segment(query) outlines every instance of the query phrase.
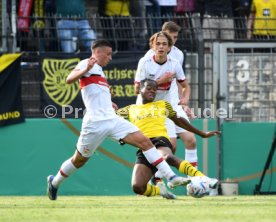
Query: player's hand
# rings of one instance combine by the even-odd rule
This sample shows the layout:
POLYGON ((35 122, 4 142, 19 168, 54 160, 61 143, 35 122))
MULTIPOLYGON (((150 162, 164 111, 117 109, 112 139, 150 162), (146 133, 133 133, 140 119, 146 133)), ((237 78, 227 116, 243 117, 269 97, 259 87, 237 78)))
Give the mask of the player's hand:
POLYGON ((112 106, 115 111, 119 110, 118 109, 118 106, 114 103, 112 101, 112 106))
POLYGON ((87 72, 91 69, 92 69, 95 63, 97 63, 97 59, 91 56, 88 60, 87 68, 87 72))
POLYGON ((187 105, 189 100, 189 98, 183 97, 182 97, 179 102, 178 104, 184 106, 182 105, 187 105))
POLYGON ((165 72, 160 78, 159 80, 163 81, 161 82, 163 83, 167 83, 172 81, 173 79, 174 77, 175 79, 175 73, 169 72, 165 72))
POLYGON ((186 105, 182 105, 182 108, 186 113, 190 119, 194 119, 195 118, 195 114, 194 113, 190 108, 190 107, 186 105))
POLYGON ((216 130, 214 131, 207 132, 203 133, 206 134, 202 137, 204 138, 207 138, 217 135, 217 136, 221 134, 221 132, 216 130))

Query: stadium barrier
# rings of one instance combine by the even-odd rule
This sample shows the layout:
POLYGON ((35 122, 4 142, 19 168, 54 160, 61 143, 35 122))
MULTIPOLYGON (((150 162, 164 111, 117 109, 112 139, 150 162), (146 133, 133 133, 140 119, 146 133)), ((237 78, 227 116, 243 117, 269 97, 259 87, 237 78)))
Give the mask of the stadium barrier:
MULTIPOLYGON (((0 195, 45 195, 46 191, 46 177, 50 174, 55 174, 63 161, 71 156, 74 152, 81 123, 81 119, 27 119, 25 123, 18 124, 0 128, 1 152, 0 158, 1 166, 0 176, 2 179, 0 185, 0 195)), ((222 128, 222 151, 221 155, 222 161, 222 171, 221 179, 225 180, 229 178, 234 181, 239 182, 239 194, 253 194, 253 190, 261 174, 269 149, 275 125, 275 123, 234 123, 224 122, 222 128)), ((134 195, 131 189, 131 179, 132 167, 135 160, 135 155, 136 149, 127 145, 122 146, 108 139, 106 139, 96 153, 86 165, 65 181, 60 190, 60 195, 134 195)), ((216 177, 218 164, 217 163, 217 157, 216 138, 205 140, 197 137, 197 143, 199 158, 199 168, 212 177, 216 177)), ((201 129, 207 130, 216 129, 216 123, 213 119, 203 120, 192 120, 192 124, 201 129)), ((263 189, 265 190, 270 188, 275 190, 276 184, 273 180, 276 170, 274 166, 269 172, 263 183, 263 189)), ((181 142, 178 142, 177 156, 184 157, 184 150, 181 142)), ((186 192, 184 188, 176 188, 175 193, 179 195, 185 195, 186 192)))
MULTIPOLYGON (((221 179, 226 181, 229 179, 239 183, 239 194, 253 194, 255 186, 259 182, 266 160, 269 153, 276 127, 276 122, 266 123, 261 123, 246 122, 242 123, 234 122, 225 122, 222 126, 223 136, 222 134, 221 155, 221 179)), ((275 177, 276 171, 276 167, 271 164, 270 170, 267 171, 264 180, 262 188, 263 191, 276 190, 276 184, 275 177)))

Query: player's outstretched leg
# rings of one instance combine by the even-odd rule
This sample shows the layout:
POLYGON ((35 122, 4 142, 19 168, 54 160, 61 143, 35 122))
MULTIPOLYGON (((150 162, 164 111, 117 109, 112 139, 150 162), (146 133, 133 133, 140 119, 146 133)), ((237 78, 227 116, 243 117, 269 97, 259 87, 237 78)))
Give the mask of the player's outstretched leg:
POLYGON ((48 183, 47 190, 48 196, 50 200, 56 200, 57 198, 57 191, 59 190, 52 185, 52 180, 53 182, 54 177, 53 175, 49 175, 47 178, 47 185, 48 183))

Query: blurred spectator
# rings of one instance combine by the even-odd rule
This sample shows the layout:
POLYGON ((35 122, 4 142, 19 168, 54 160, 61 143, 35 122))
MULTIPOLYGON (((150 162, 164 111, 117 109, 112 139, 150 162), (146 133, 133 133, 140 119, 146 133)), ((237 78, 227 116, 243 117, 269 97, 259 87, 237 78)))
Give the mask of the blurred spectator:
POLYGON ((174 15, 174 10, 177 4, 177 0, 157 0, 160 6, 161 12, 161 16, 168 16, 170 17, 174 15))
POLYGON ((247 35, 247 39, 271 39, 276 40, 276 1, 274 0, 253 0, 251 6, 250 13, 248 18, 247 29, 248 27, 247 35))
POLYGON ((45 22, 44 22, 43 18, 45 15, 44 4, 44 0, 34 0, 34 11, 33 15, 35 20, 33 24, 33 28, 35 29, 39 29, 40 30, 45 28, 45 22))
POLYGON ((45 51, 45 34, 44 36, 45 28, 45 18, 44 20, 45 13, 44 0, 34 0, 33 11, 34 23, 33 21, 32 28, 34 29, 32 29, 34 37, 34 38, 38 40, 37 44, 38 48, 38 51, 45 51))
POLYGON ((98 5, 99 14, 105 18, 101 18, 101 23, 103 30, 103 35, 105 39, 111 42, 112 46, 115 51, 119 50, 120 51, 129 50, 133 44, 134 36, 134 31, 132 25, 132 21, 130 16, 130 12, 129 8, 130 0, 99 0, 98 5))
POLYGON ((202 17, 203 17, 205 11, 204 6, 204 1, 206 0, 196 0, 196 11, 199 12, 202 17))
POLYGON ((216 40, 230 40, 234 39, 234 26, 232 6, 232 0, 204 0, 206 1, 201 1, 201 4, 204 4, 203 30, 203 38, 208 41, 205 46, 207 51, 212 51, 211 45, 212 47, 211 41, 216 40))
MULTIPOLYGON (((189 36, 192 34, 191 29, 191 27, 194 27, 196 30, 196 26, 194 23, 194 19, 196 16, 194 13, 195 11, 196 13, 196 0, 177 0, 177 4, 175 8, 174 9, 175 14, 182 17, 176 18, 175 17, 174 21, 181 26, 183 31, 182 34, 183 34, 188 37, 185 38, 185 41, 194 37, 189 36), (188 16, 186 15, 189 14, 188 16)), ((199 16, 197 13, 197 20, 199 21, 199 16)), ((199 28, 201 28, 201 25, 199 25, 199 28)))
POLYGON ((62 50, 63 52, 70 53, 74 52, 78 49, 76 45, 78 42, 83 47, 85 51, 91 51, 90 47, 92 42, 96 39, 96 34, 91 28, 89 22, 86 17, 85 0, 72 0, 64 2, 63 0, 56 0, 56 12, 58 20, 57 25, 57 31, 58 37, 60 41, 62 50))
POLYGON ((17 17, 18 17, 17 21, 17 25, 19 38, 21 42, 19 44, 21 48, 21 51, 23 51, 27 50, 28 44, 29 43, 27 43, 30 30, 30 22, 31 22, 30 18, 32 10, 33 4, 33 0, 27 1, 21 0, 19 1, 18 12, 17 17))
POLYGON ((234 0, 232 1, 233 7, 234 17, 244 17, 245 15, 247 18, 250 12, 250 8, 252 0, 234 0))
POLYGON ((139 1, 135 0, 130 0, 130 5, 129 7, 130 13, 132 17, 134 27, 134 31, 135 41, 133 47, 134 50, 139 49, 146 49, 147 45, 146 34, 147 34, 146 21, 146 9, 145 2, 142 0, 139 1))
POLYGON ((161 16, 161 11, 160 6, 158 0, 145 0, 144 5, 145 3, 146 9, 146 15, 157 16, 157 17, 161 16))
POLYGON ((177 4, 174 10, 176 14, 180 15, 186 13, 190 13, 195 12, 196 8, 196 0, 177 0, 177 4))
POLYGON ((52 51, 56 50, 56 27, 54 23, 54 19, 49 16, 55 14, 55 0, 39 0, 25 1, 23 0, 19 2, 18 23, 17 21, 19 39, 20 39, 19 45, 21 50, 26 51, 30 50, 37 51, 35 50, 42 52, 48 50, 52 51))
POLYGON ((250 10, 250 8, 251 0, 232 0, 233 12, 233 17, 235 18, 234 22, 235 28, 235 39, 246 39, 247 29, 247 18, 249 14, 250 10))
POLYGON ((54 15, 56 14, 56 5, 55 0, 44 0, 45 15, 46 17, 45 21, 45 25, 44 38, 48 40, 46 41, 45 42, 45 50, 48 51, 57 51, 58 47, 57 33, 56 26, 56 19, 54 15))
POLYGON ((18 14, 17 26, 19 30, 19 31, 24 32, 29 32, 30 28, 30 18, 32 10, 33 4, 33 0, 27 1, 21 0, 19 1, 18 14))
POLYGON ((161 17, 161 11, 160 6, 158 2, 158 0, 146 0, 145 2, 146 10, 147 24, 148 36, 150 36, 159 31, 162 24, 161 17))

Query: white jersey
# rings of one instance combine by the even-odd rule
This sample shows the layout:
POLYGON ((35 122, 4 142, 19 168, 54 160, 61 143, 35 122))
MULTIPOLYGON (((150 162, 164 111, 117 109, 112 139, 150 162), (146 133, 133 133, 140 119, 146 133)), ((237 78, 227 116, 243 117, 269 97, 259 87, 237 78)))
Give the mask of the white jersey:
MULTIPOLYGON (((146 56, 142 58, 139 61, 136 73, 135 80, 136 83, 140 83, 141 80, 148 79, 158 80, 164 73, 169 72, 175 73, 175 77, 172 81, 172 82, 165 83, 158 86, 157 94, 155 100, 156 101, 161 100, 165 100, 170 103, 173 107, 177 105, 179 101, 178 94, 173 93, 171 86, 175 85, 176 87, 176 81, 183 82, 186 78, 184 72, 181 65, 180 64, 177 60, 173 59, 169 56, 168 55, 167 60, 164 64, 159 64, 155 61, 154 56, 146 56)), ((137 103, 142 103, 139 101, 137 101, 137 103)))
MULTIPOLYGON (((168 54, 169 57, 178 61, 179 61, 180 65, 183 66, 184 59, 184 55, 182 51, 176 47, 174 46, 173 46, 168 54)), ((172 95, 177 95, 179 94, 178 89, 178 87, 175 80, 171 85, 171 91, 172 95)), ((155 53, 153 49, 149 49, 145 55, 145 57, 150 57, 154 56, 155 53)), ((175 102, 173 103, 178 103, 179 99, 179 97, 173 97, 175 98, 175 102)))
MULTIPOLYGON (((87 72, 84 76, 79 79, 81 90, 83 101, 86 108, 86 115, 89 119, 93 121, 97 121, 109 119, 116 117, 116 114, 112 106, 111 96, 109 86, 107 82, 106 78, 101 66, 95 64, 92 69, 87 72)), ((79 62, 75 69, 84 69, 87 67, 88 59, 86 59, 79 62)))

